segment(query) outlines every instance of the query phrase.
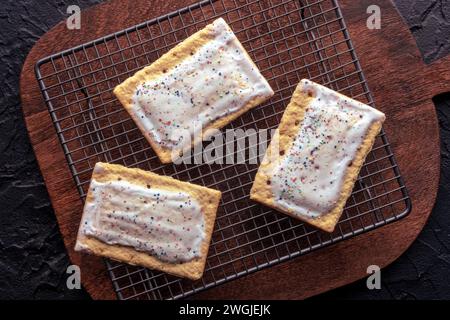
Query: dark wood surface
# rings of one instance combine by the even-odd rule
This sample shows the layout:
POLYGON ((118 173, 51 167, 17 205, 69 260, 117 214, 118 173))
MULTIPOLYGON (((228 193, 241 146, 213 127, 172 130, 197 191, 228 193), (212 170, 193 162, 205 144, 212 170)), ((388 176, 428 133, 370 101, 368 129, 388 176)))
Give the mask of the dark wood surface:
MULTIPOLYGON (((366 266, 373 264, 385 267, 404 252, 417 236, 430 214, 436 195, 439 173, 439 143, 437 119, 431 97, 450 89, 450 61, 448 57, 429 65, 425 66, 410 33, 390 1, 379 1, 382 13, 382 29, 369 31, 366 27, 366 9, 372 1, 340 0, 349 31, 378 108, 388 115, 385 127, 412 199, 413 209, 408 217, 398 222, 357 237, 264 270, 199 294, 194 297, 207 299, 228 298, 271 298, 296 299, 308 297, 349 283, 366 276, 366 266)), ((64 23, 59 24, 41 38, 29 54, 22 70, 20 87, 24 114, 31 141, 56 213, 61 232, 72 262, 81 266, 83 284, 94 299, 114 299, 115 295, 101 259, 76 253, 73 249, 82 207, 80 200, 34 75, 35 62, 45 56, 74 46, 174 10, 195 1, 178 1, 172 0, 151 2, 143 0, 131 1, 114 0, 82 12, 83 26, 79 31, 67 30, 64 23)))

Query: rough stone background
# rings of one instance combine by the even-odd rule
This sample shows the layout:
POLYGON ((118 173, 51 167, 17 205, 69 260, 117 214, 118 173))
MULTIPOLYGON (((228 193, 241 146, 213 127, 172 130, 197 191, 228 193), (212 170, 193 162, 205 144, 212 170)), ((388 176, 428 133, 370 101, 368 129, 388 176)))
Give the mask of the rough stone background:
MULTIPOLYGON (((101 0, 21 0, 1 0, 0 13, 0 121, 0 299, 89 299, 84 290, 68 290, 65 285, 66 279, 65 271, 69 261, 59 233, 54 214, 25 129, 19 97, 19 74, 26 55, 41 35, 66 16, 67 5, 77 4, 82 8, 101 2, 101 0)), ((400 259, 382 271, 382 289, 368 291, 363 280, 314 298, 321 299, 450 299, 450 196, 450 98, 450 93, 435 98, 441 133, 441 178, 437 202, 430 219, 418 239, 400 259)), ((394 0, 410 28, 423 54, 424 60, 429 63, 450 52, 450 0, 394 0)))

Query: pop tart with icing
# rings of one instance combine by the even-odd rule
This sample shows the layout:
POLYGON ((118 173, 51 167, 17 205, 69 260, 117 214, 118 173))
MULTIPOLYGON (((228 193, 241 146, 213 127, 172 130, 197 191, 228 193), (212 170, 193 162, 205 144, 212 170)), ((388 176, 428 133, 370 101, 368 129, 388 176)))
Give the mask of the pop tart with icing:
POLYGON ((147 267, 190 279, 199 279, 203 273, 218 206, 221 196, 219 191, 177 180, 138 169, 131 169, 122 166, 98 162, 95 166, 91 180, 78 233, 75 250, 91 253, 131 264, 147 267))
POLYGON ((162 163, 171 163, 180 155, 184 153, 213 133, 213 129, 220 129, 244 113, 271 97, 274 93, 270 86, 251 59, 231 29, 223 19, 219 18, 183 41, 154 62, 120 84, 114 89, 114 93, 155 151, 162 163))
POLYGON ((358 175, 367 155, 370 151, 385 119, 385 114, 371 107, 309 80, 302 80, 297 87, 276 131, 255 178, 250 195, 252 199, 328 232, 333 231, 343 211, 345 204, 351 193, 358 175), (275 143, 277 148, 272 147, 275 143))

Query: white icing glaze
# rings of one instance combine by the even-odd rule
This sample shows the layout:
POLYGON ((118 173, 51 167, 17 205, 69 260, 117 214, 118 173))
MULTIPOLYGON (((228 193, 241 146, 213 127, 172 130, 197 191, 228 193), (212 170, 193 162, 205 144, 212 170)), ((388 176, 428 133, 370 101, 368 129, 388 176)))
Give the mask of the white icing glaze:
POLYGON ((274 94, 268 83, 243 51, 239 41, 223 19, 219 18, 212 23, 214 38, 198 49, 191 55, 162 76, 139 85, 136 90, 133 100, 134 104, 133 111, 146 131, 151 133, 155 141, 163 147, 175 150, 180 150, 190 145, 191 141, 184 138, 187 132, 191 137, 198 134, 199 129, 204 127, 218 119, 236 111, 242 108, 251 100, 257 97, 269 97, 274 94))
POLYGON ((300 90, 310 94, 313 98, 305 113, 304 119, 291 147, 287 150, 285 155, 279 159, 271 173, 271 185, 275 203, 282 208, 286 209, 296 215, 310 217, 317 217, 332 210, 339 198, 347 169, 352 162, 371 124, 375 121, 384 121, 385 115, 377 110, 357 101, 338 94, 334 91, 310 81, 302 80, 299 85, 300 90))
POLYGON ((104 183, 92 179, 90 189, 94 199, 86 204, 81 229, 84 234, 95 238, 107 244, 129 246, 137 250, 146 252, 162 261, 176 263, 189 261, 200 256, 200 248, 205 236, 203 215, 199 203, 187 193, 144 187, 124 181, 112 181, 104 183))

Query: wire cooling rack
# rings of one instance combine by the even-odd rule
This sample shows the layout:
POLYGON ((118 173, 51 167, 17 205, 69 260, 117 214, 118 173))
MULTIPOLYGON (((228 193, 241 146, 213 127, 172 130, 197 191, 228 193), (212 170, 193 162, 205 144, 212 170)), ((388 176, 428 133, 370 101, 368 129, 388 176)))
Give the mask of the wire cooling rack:
POLYGON ((368 156, 334 233, 327 234, 250 200, 249 191, 258 167, 249 163, 230 165, 222 164, 162 165, 134 123, 112 93, 112 89, 138 70, 154 61, 173 46, 218 17, 222 17, 227 21, 275 91, 273 98, 234 121, 226 128, 259 129, 276 128, 293 91, 300 79, 308 78, 361 101, 373 106, 373 101, 350 39, 338 3, 332 0, 208 0, 94 41, 48 57, 37 63, 36 72, 38 80, 80 195, 84 199, 94 165, 99 161, 119 163, 129 167, 137 167, 217 189, 223 192, 203 278, 197 281, 185 280, 152 270, 107 260, 107 268, 119 299, 174 299, 187 296, 236 278, 368 231, 404 217, 410 210, 409 198, 384 131, 377 138, 372 151, 368 156))

